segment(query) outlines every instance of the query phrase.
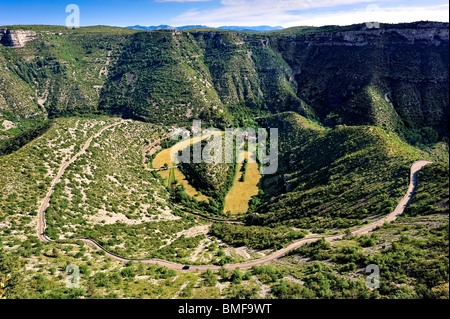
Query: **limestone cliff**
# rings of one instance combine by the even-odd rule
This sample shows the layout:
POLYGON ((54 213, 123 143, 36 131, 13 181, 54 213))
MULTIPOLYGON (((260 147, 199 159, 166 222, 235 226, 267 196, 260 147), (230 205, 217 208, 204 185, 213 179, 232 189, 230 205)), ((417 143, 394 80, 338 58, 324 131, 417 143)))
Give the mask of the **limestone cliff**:
POLYGON ((33 37, 37 34, 33 31, 23 30, 12 30, 5 28, 4 29, 0 29, 0 43, 5 46, 18 47, 23 47, 26 43, 27 42, 33 39, 33 37))
POLYGON ((395 129, 401 127, 416 129, 424 126, 433 128, 446 136, 448 131, 449 101, 448 87, 449 83, 449 23, 423 22, 416 23, 384 26, 378 29, 368 29, 363 25, 352 30, 324 32, 314 32, 307 34, 294 34, 287 36, 279 36, 272 39, 272 44, 292 69, 298 86, 298 97, 310 104, 327 125, 343 124, 373 124, 395 129))

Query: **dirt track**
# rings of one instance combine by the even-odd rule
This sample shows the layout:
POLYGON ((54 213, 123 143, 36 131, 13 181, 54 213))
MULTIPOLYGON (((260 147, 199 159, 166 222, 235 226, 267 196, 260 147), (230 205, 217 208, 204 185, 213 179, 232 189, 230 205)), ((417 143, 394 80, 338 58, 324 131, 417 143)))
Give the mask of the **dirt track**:
POLYGON ((49 201, 52 194, 53 194, 55 185, 60 181, 62 176, 69 165, 73 163, 79 156, 83 154, 90 145, 93 139, 101 135, 104 131, 123 122, 121 121, 109 125, 103 128, 93 136, 88 139, 78 153, 75 154, 69 161, 62 163, 57 175, 53 180, 45 198, 43 199, 37 215, 38 217, 37 233, 38 237, 41 241, 47 242, 52 241, 44 234, 45 228, 45 211, 49 205, 49 201))
MULTIPOLYGON (((411 198, 417 184, 417 173, 426 165, 432 163, 427 161, 417 161, 412 164, 410 174, 410 183, 406 194, 399 202, 394 211, 386 216, 374 222, 354 230, 351 234, 356 235, 367 234, 378 226, 382 225, 386 222, 393 222, 398 216, 402 214, 411 198)), ((116 122, 103 128, 93 136, 88 139, 80 151, 76 154, 68 161, 62 164, 55 179, 53 180, 46 196, 43 200, 38 212, 37 234, 39 239, 44 242, 48 242, 53 241, 44 234, 45 230, 45 211, 48 207, 50 198, 54 191, 55 185, 59 182, 67 167, 75 161, 89 147, 92 140, 100 135, 106 130, 123 122, 116 122)), ((313 242, 319 239, 319 237, 301 239, 292 243, 285 247, 259 259, 238 263, 225 265, 224 268, 229 269, 234 269, 239 267, 241 269, 248 269, 257 265, 264 265, 284 256, 286 252, 296 249, 304 244, 313 242)), ((105 255, 119 262, 126 262, 130 261, 148 264, 155 264, 177 270, 181 270, 184 265, 168 261, 157 259, 135 259, 122 257, 110 252, 91 239, 85 238, 76 238, 72 240, 79 240, 96 248, 105 251, 105 255)), ((193 265, 188 271, 196 272, 196 270, 205 271, 208 269, 215 271, 219 270, 222 266, 210 265, 193 265)), ((327 241, 340 240, 345 234, 323 237, 327 241)))

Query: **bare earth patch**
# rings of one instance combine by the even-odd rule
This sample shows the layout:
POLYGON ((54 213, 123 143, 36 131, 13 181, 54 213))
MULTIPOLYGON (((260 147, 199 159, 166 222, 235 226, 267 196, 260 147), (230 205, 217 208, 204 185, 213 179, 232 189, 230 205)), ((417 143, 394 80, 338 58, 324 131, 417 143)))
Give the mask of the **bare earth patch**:
POLYGON ((13 122, 8 120, 4 120, 2 123, 3 128, 6 130, 12 129, 18 127, 13 122))

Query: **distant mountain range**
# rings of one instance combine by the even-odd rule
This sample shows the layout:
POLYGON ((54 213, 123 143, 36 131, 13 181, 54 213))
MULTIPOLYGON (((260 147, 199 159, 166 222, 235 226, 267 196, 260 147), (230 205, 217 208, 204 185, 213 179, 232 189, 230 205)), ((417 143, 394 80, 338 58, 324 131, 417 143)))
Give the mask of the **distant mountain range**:
POLYGON ((176 27, 168 25, 148 26, 134 25, 136 26, 128 26, 127 28, 131 29, 148 31, 164 29, 169 29, 184 30, 188 29, 207 28, 234 31, 244 31, 263 32, 267 32, 284 29, 280 26, 273 27, 269 26, 224 26, 214 28, 203 25, 189 25, 176 27))

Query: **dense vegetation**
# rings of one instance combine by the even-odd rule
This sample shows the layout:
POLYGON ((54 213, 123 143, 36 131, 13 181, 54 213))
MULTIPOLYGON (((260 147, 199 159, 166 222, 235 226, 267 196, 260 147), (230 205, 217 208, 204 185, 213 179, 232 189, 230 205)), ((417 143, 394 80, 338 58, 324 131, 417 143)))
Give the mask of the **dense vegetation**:
POLYGON ((425 167, 420 173, 420 186, 414 195, 412 204, 406 209, 405 216, 392 224, 387 224, 377 229, 369 236, 348 237, 344 243, 332 246, 328 243, 322 240, 305 245, 289 254, 293 255, 298 254, 305 257, 320 261, 331 260, 340 273, 355 272, 369 264, 376 264, 380 269, 380 288, 377 293, 382 296, 393 298, 448 298, 449 255, 449 230, 448 217, 449 211, 448 166, 440 164, 434 164, 425 167), (430 196, 428 191, 437 191, 436 197, 430 196))
POLYGON ((407 188, 410 165, 415 159, 428 158, 426 154, 403 143, 395 134, 385 132, 382 128, 363 126, 357 127, 339 126, 333 129, 324 129, 293 113, 289 113, 260 120, 264 126, 280 128, 280 158, 279 169, 276 174, 265 176, 263 182, 264 195, 261 204, 256 210, 257 214, 250 215, 247 219, 247 224, 264 225, 285 225, 322 232, 326 229, 335 228, 341 229, 362 224, 370 216, 387 214, 395 208, 397 202, 404 194, 407 188))
POLYGON ((312 119, 318 119, 326 125, 375 125, 395 131, 402 139, 426 149, 448 136, 448 39, 442 31, 449 25, 428 23, 412 23, 395 25, 384 24, 379 35, 361 25, 341 27, 331 26, 319 28, 303 27, 283 30, 265 34, 211 30, 190 30, 186 31, 164 30, 145 32, 120 28, 90 27, 73 30, 58 27, 30 26, 25 28, 39 32, 37 38, 21 49, 0 47, 0 81, 5 89, 1 92, 0 105, 2 116, 21 125, 23 119, 86 113, 107 112, 158 123, 185 123, 191 118, 214 119, 218 125, 243 124, 248 114, 256 116, 290 110, 312 119), (411 42, 408 37, 427 32, 437 32, 433 39, 411 42), (354 34, 361 34, 365 41, 360 45, 355 44, 360 38, 349 40, 354 34), (330 35, 335 42, 328 43, 330 35), (398 32, 405 35, 398 38, 398 32))
MULTIPOLYGON (((233 163, 225 163, 225 138, 223 138, 223 142, 222 157, 219 163, 206 163, 203 161, 200 163, 193 163, 193 153, 196 146, 192 145, 190 149, 190 154, 191 162, 187 163, 181 163, 179 166, 180 170, 183 172, 190 183, 192 185, 203 194, 209 197, 208 210, 216 214, 223 211, 225 198, 231 187, 232 187, 236 172, 235 153, 233 149, 233 163)), ((206 153, 209 149, 207 149, 208 141, 207 139, 198 142, 202 152, 206 153)), ((214 149, 211 149, 210 152, 210 156, 214 157, 214 149)))
POLYGON ((421 216, 431 214, 443 213, 444 214, 448 213, 449 205, 449 166, 445 163, 437 163, 432 165, 428 165, 418 174, 419 183, 417 191, 414 195, 410 204, 406 212, 407 215, 414 216, 421 216))
POLYGON ((44 133, 49 129, 51 125, 51 121, 46 121, 34 127, 30 128, 19 134, 9 139, 4 140, 0 140, 0 156, 3 155, 9 154, 17 150, 26 144, 44 133))
MULTIPOLYGON (((426 28, 440 26, 432 23, 414 23, 394 25, 383 24, 381 37, 375 36, 362 25, 341 27, 333 26, 318 28, 296 28, 273 32, 277 35, 273 40, 276 49, 293 70, 301 70, 295 77, 298 87, 298 97, 310 105, 325 125, 337 125, 341 124, 356 125, 373 124, 393 130, 412 143, 424 143, 416 138, 417 132, 427 127, 430 132, 426 132, 425 141, 436 135, 448 136, 448 69, 448 39, 443 38, 439 46, 399 41, 399 34, 406 36, 406 27, 417 34, 424 32, 426 28), (429 81, 432 76, 437 81, 429 81)), ((435 39, 442 39, 437 34, 435 39)))
POLYGON ((11 299, 16 297, 17 291, 17 287, 21 280, 22 279, 19 273, 21 266, 20 262, 16 256, 7 253, 3 248, 2 244, 0 242, 0 299, 11 299))
POLYGON ((108 75, 107 68, 116 59, 116 55, 128 34, 136 32, 118 28, 98 27, 82 28, 75 30, 62 27, 29 26, 22 28, 39 32, 40 36, 35 40, 27 43, 26 47, 18 49, 0 46, 0 81, 2 88, 0 103, 1 115, 21 126, 23 122, 41 118, 45 115, 56 117, 96 112, 101 88, 108 75))
POLYGON ((251 226, 235 225, 224 223, 214 223, 210 230, 210 234, 219 238, 229 244, 239 246, 246 246, 252 248, 261 250, 263 249, 274 248, 276 249, 282 247, 287 243, 293 240, 299 239, 304 237, 305 233, 300 231, 296 231, 284 226, 273 228, 257 226, 251 226))
POLYGON ((200 55, 200 49, 189 34, 158 31, 149 33, 145 32, 138 33, 129 39, 116 65, 111 71, 112 75, 107 82, 101 96, 100 108, 123 114, 130 117, 139 118, 154 122, 173 123, 179 123, 193 116, 198 118, 201 110, 210 107, 213 102, 216 106, 221 104, 215 91, 207 87, 203 83, 212 83, 211 78, 201 59, 196 58, 200 55))

